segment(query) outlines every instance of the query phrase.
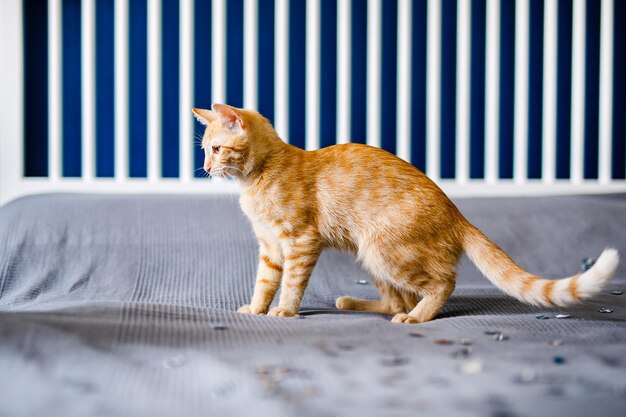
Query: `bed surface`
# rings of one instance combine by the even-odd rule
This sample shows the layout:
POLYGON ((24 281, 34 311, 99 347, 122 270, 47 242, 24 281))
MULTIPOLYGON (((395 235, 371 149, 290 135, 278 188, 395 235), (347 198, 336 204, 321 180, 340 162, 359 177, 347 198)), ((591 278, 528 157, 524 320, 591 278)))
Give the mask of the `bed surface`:
MULTIPOLYGON (((244 416, 252 412, 254 416, 519 416, 552 415, 583 416, 624 416, 626 407, 626 295, 612 295, 611 291, 626 290, 626 269, 622 260, 615 278, 599 297, 573 308, 539 309, 521 304, 493 287, 465 257, 459 265, 456 291, 436 320, 422 325, 394 325, 386 315, 337 312, 333 300, 342 295, 375 298, 375 286, 349 255, 325 251, 308 286, 299 318, 288 319, 246 316, 233 311, 248 302, 253 288, 257 248, 248 222, 239 209, 236 196, 98 196, 50 194, 23 198, 0 208, 0 416, 244 416), (568 314, 570 318, 556 319, 556 314, 568 314)), ((626 195, 602 196, 455 200, 464 215, 529 271, 548 277, 563 277, 579 272, 582 258, 598 256, 604 247, 615 246, 626 259, 626 195)))

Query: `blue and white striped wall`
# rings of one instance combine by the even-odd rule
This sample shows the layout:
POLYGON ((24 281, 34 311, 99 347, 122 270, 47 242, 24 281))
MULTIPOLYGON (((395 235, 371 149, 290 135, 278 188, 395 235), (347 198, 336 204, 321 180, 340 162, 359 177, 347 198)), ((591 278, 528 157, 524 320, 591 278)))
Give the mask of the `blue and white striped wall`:
POLYGON ((7 36, 18 37, 18 48, 3 41, 3 56, 14 54, 18 63, 5 71, 19 86, 18 109, 2 108, 3 117, 21 122, 15 131, 21 144, 11 146, 21 164, 17 177, 31 183, 78 184, 71 187, 97 189, 111 183, 146 183, 163 188, 163 178, 179 184, 196 183, 203 155, 194 142, 195 125, 189 109, 219 102, 258 110, 270 119, 283 139, 308 150, 345 142, 365 143, 385 148, 417 166, 451 192, 513 193, 613 191, 626 189, 626 1, 616 0, 89 0, 5 0, 0 21, 7 36))

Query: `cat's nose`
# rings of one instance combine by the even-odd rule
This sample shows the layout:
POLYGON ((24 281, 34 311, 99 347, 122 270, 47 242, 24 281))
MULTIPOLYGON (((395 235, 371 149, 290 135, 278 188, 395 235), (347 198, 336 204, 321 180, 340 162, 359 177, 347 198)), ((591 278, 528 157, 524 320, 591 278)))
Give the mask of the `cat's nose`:
POLYGON ((210 166, 205 166, 204 169, 206 173, 210 174, 211 168, 210 166))

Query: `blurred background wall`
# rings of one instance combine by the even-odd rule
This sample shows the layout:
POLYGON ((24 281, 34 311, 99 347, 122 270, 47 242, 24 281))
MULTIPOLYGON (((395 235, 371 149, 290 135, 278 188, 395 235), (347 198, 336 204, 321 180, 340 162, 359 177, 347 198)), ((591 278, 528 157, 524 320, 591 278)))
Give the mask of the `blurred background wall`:
POLYGON ((312 148, 346 141, 375 144, 396 153, 435 177, 512 178, 517 170, 531 179, 545 175, 546 160, 555 178, 598 178, 601 153, 610 160, 608 175, 614 179, 625 179, 626 105, 626 2, 621 0, 470 0, 291 0, 23 0, 25 176, 46 176, 48 172, 48 138, 53 129, 62 142, 62 176, 81 176, 81 151, 86 135, 95 142, 95 176, 114 176, 116 145, 116 135, 128 138, 127 171, 131 177, 146 177, 149 169, 149 143, 156 143, 163 150, 159 170, 163 177, 179 177, 180 141, 188 142, 193 151, 194 167, 201 167, 203 154, 195 142, 191 106, 208 108, 214 101, 257 109, 274 123, 282 137, 297 146, 312 148), (490 169, 485 160, 495 153, 498 162, 490 169), (51 125, 50 113, 61 125, 51 125), (57 68, 56 78, 50 76, 51 68, 57 68))

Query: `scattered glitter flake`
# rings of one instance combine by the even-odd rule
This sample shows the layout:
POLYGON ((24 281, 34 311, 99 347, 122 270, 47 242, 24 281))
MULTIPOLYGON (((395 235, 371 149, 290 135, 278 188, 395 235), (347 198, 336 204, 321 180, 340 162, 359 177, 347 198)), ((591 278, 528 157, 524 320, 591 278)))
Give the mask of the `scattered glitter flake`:
POLYGON ((463 363, 459 366, 459 373, 466 375, 476 375, 481 373, 483 369, 483 362, 480 360, 470 360, 463 363))
POLYGON ((356 280, 355 283, 361 285, 367 285, 368 283, 368 281, 363 279, 359 279, 361 280, 356 280))
POLYGON ((549 345, 552 346, 561 346, 563 344, 563 340, 561 339, 554 339, 550 341, 549 340, 549 345))
POLYGON ((495 341, 505 341, 509 339, 509 336, 503 334, 499 332, 497 333, 492 335, 492 339, 495 341))
POLYGON ((554 363, 559 365, 564 364, 566 363, 566 359, 564 357, 560 356, 555 356, 554 355, 553 360, 554 363))
POLYGON ((570 315, 568 314, 558 314, 554 317, 557 319, 566 319, 570 318, 570 315))
POLYGON ((410 335, 408 336, 415 338, 421 338, 425 337, 425 335, 421 333, 416 332, 412 332, 408 334, 410 335))
POLYGON ((466 347, 455 351, 452 353, 452 357, 457 358, 468 358, 470 355, 472 351, 472 349, 468 347, 466 347))
POLYGON ((168 358, 164 361, 164 366, 168 368, 178 368, 185 365, 187 362, 187 358, 183 355, 176 355, 168 358))
POLYGON ((549 317, 545 315, 541 314, 540 315, 536 315, 535 318, 536 319, 541 320, 545 320, 549 319, 549 317))
POLYGON ((440 338, 440 339, 433 340, 435 341, 433 342, 439 345, 453 345, 454 343, 454 341, 453 340, 440 338))
POLYGON ((216 325, 212 325, 212 329, 218 331, 222 331, 227 329, 228 328, 224 325, 220 324, 214 324, 216 325))
POLYGON ((535 371, 533 369, 527 368, 515 376, 514 381, 518 383, 531 383, 536 381, 537 379, 537 375, 535 371))
POLYGON ((613 313, 614 310, 610 308, 599 308, 597 311, 601 313, 613 313))
POLYGON ((467 338, 463 338, 458 342, 462 345, 467 346, 471 346, 473 344, 472 340, 471 340, 467 338))
POLYGON ((581 267, 583 271, 586 271, 590 269, 595 263, 596 262, 595 259, 587 257, 587 258, 582 259, 581 263, 581 267))
POLYGON ((494 335, 501 334, 501 332, 497 331, 485 331, 484 334, 492 336, 494 335))
POLYGON ((613 292, 612 290, 610 294, 613 295, 622 295, 623 293, 623 291, 618 290, 614 290, 613 292))
POLYGON ((382 366, 387 366, 391 367, 400 366, 406 365, 409 361, 408 362, 408 358, 403 357, 399 357, 395 356, 397 357, 386 358, 381 361, 382 366))

